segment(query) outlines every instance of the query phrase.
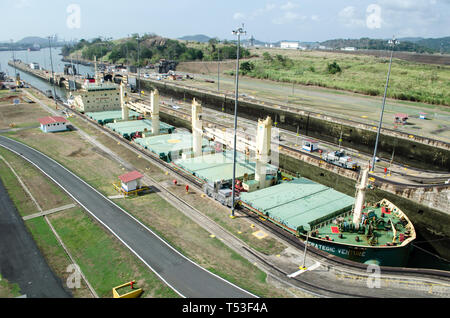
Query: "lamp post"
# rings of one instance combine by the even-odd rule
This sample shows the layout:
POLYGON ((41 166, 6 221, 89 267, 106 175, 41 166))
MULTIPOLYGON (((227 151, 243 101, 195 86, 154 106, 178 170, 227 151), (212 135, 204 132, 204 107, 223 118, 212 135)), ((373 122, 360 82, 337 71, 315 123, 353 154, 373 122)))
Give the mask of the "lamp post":
POLYGON ((138 61, 137 65, 138 69, 138 81, 139 97, 141 97, 141 85, 140 68, 140 39, 139 35, 137 35, 138 51, 137 49, 138 57, 138 61))
POLYGON ((16 66, 15 51, 14 46, 14 42, 11 38, 11 47, 13 60, 14 70, 15 74, 14 72, 14 78, 17 78, 17 72, 18 74, 16 66))
POLYGON ((390 59, 389 67, 385 89, 382 106, 377 134, 372 162, 372 170, 374 173, 375 169, 376 157, 379 139, 380 134, 381 130, 384 111, 386 100, 387 93, 389 82, 391 70, 393 54, 395 46, 395 45, 399 44, 399 41, 394 38, 393 36, 393 40, 389 40, 388 44, 392 47, 390 59))
POLYGON ((50 57, 51 66, 52 76, 53 89, 55 105, 57 105, 56 95, 55 82, 55 77, 53 65, 52 54, 52 49, 51 42, 52 36, 50 36, 48 37, 49 41, 50 57))
POLYGON ((220 48, 219 47, 217 52, 218 54, 218 93, 220 93, 220 48))
POLYGON ((231 217, 234 218, 235 214, 235 199, 236 165, 237 141, 237 117, 238 101, 239 93, 238 95, 239 75, 239 68, 240 46, 240 38, 242 34, 246 34, 242 27, 234 31, 233 30, 233 34, 238 36, 237 53, 236 77, 235 100, 234 123, 234 143, 233 166, 232 190, 232 212, 231 217))

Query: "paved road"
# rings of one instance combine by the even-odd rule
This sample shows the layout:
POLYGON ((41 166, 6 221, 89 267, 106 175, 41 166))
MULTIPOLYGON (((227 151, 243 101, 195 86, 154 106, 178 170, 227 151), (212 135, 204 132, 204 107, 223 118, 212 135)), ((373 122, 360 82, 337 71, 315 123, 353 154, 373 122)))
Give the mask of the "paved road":
POLYGON ((17 153, 36 166, 57 183, 95 218, 106 227, 151 269, 180 295, 189 298, 249 298, 255 296, 201 268, 180 254, 130 215, 69 171, 51 159, 39 152, 25 145, 0 135, 0 145, 17 153))
POLYGON ((25 294, 27 298, 66 298, 71 297, 70 292, 66 291, 61 280, 54 275, 27 229, 19 214, 9 196, 0 179, 0 272, 3 278, 7 279, 11 283, 15 283, 19 285, 21 294, 25 294))

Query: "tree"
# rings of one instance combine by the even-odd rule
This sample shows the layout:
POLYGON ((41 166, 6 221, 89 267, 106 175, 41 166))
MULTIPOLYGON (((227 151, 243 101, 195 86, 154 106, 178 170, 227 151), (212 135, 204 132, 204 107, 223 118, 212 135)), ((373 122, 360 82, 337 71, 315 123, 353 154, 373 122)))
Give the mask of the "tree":
POLYGON ((241 70, 241 74, 244 75, 245 75, 250 72, 255 68, 255 65, 251 62, 247 61, 242 63, 240 68, 241 70))

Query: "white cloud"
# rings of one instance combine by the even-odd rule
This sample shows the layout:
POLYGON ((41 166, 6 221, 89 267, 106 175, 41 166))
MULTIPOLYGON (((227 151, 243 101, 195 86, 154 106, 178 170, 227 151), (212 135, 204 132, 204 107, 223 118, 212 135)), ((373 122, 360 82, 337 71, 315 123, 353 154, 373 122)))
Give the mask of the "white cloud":
POLYGON ((288 1, 288 2, 280 7, 283 10, 292 10, 300 6, 296 3, 294 3, 290 1, 288 1))
POLYGON ((352 18, 354 15, 356 10, 355 7, 351 6, 347 6, 338 13, 339 17, 344 18, 352 18))
POLYGON ((398 31, 399 33, 410 34, 420 34, 434 28, 438 25, 448 25, 448 19, 442 9, 442 5, 445 5, 445 3, 450 3, 450 1, 445 0, 378 0, 379 5, 383 11, 382 17, 383 27, 398 31), (438 1, 441 5, 439 9, 438 1))
POLYGON ((340 22, 344 25, 348 27, 353 27, 355 26, 360 27, 365 25, 365 22, 363 18, 358 15, 355 7, 351 6, 347 6, 338 13, 338 17, 340 22))
POLYGON ((319 16, 317 15, 313 15, 310 17, 312 21, 319 21, 319 16))
POLYGON ((304 20, 308 17, 304 16, 303 16, 294 12, 288 11, 289 12, 285 12, 281 17, 279 17, 272 19, 272 23, 277 24, 279 25, 292 23, 298 21, 304 20))
POLYGON ((14 7, 17 9, 23 9, 29 7, 31 7, 31 4, 29 0, 17 0, 15 1, 14 2, 14 7))
POLYGON ((265 14, 266 13, 270 12, 276 8, 276 5, 271 3, 267 3, 264 8, 259 8, 253 11, 250 15, 250 19, 252 19, 265 14))
POLYGON ((236 12, 233 16, 233 19, 236 20, 241 20, 245 19, 245 15, 244 14, 240 12, 236 12))

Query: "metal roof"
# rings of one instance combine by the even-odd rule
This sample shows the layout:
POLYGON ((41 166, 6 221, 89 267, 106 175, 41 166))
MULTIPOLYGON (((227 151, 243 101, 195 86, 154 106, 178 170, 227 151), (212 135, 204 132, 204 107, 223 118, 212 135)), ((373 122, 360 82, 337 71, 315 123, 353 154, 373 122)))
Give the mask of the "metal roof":
POLYGON ((140 172, 136 171, 131 171, 133 172, 130 172, 121 176, 119 176, 119 178, 122 182, 127 183, 135 180, 140 179, 144 177, 140 172))
POLYGON ((39 122, 43 125, 47 125, 57 123, 66 123, 67 121, 68 120, 63 117, 57 116, 52 117, 48 116, 50 117, 46 117, 38 119, 39 122))

